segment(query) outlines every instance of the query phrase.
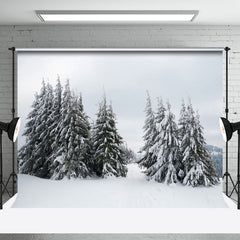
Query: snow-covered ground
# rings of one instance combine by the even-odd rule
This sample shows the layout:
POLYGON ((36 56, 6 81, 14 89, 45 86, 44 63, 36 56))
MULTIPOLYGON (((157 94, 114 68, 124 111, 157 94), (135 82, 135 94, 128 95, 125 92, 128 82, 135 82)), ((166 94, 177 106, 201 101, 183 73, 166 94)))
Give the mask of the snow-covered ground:
POLYGON ((70 180, 66 179, 59 181, 42 179, 27 175, 19 175, 18 194, 11 208, 227 208, 229 207, 223 197, 221 184, 213 187, 196 187, 196 188, 185 186, 179 184, 170 186, 152 181, 146 181, 145 176, 141 171, 137 164, 128 164, 128 174, 126 178, 91 179, 81 180, 70 180))

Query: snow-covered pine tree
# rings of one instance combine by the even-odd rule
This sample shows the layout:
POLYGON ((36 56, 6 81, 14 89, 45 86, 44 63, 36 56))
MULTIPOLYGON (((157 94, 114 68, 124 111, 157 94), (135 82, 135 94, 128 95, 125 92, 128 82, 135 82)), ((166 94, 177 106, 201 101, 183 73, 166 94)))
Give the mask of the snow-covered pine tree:
POLYGON ((182 98, 182 103, 180 111, 179 119, 178 124, 178 129, 179 147, 179 164, 177 172, 178 174, 179 181, 182 182, 184 177, 185 177, 186 169, 184 169, 183 158, 185 150, 189 143, 189 138, 185 137, 187 136, 187 129, 190 129, 189 122, 188 112, 187 112, 184 100, 182 98))
POLYGON ((204 140, 203 128, 201 124, 200 123, 200 116, 198 112, 197 111, 196 118, 196 127, 197 129, 199 142, 203 144, 202 145, 201 152, 202 156, 205 156, 203 161, 206 167, 205 171, 206 179, 208 179, 204 181, 208 182, 208 185, 214 185, 218 183, 219 183, 219 176, 216 170, 214 163, 211 158, 211 156, 207 148, 205 138, 204 140))
POLYGON ((70 120, 70 114, 69 114, 71 106, 72 98, 69 84, 69 80, 67 80, 65 86, 64 85, 64 90, 62 94, 62 100, 60 114, 60 119, 59 119, 57 127, 58 131, 56 132, 54 142, 58 145, 57 150, 54 155, 55 155, 51 166, 51 170, 52 174, 51 178, 54 179, 60 180, 61 179, 65 176, 64 161, 65 154, 67 150, 67 142, 65 137, 68 130, 68 128, 70 120))
POLYGON ((113 137, 114 143, 112 146, 110 145, 112 148, 112 161, 115 161, 115 167, 118 174, 118 176, 125 177, 126 177, 127 173, 128 170, 126 166, 127 164, 127 160, 124 156, 124 152, 122 151, 121 146, 123 143, 123 139, 118 132, 116 125, 116 117, 114 113, 112 108, 112 104, 111 103, 108 107, 107 112, 108 113, 109 125, 111 126, 113 137))
POLYGON ((203 136, 203 128, 200 123, 200 118, 198 114, 195 114, 191 103, 190 102, 187 108, 187 112, 188 116, 186 124, 186 131, 181 144, 182 148, 181 150, 183 155, 182 159, 184 166, 185 172, 185 176, 182 183, 186 185, 197 186, 201 185, 205 186, 209 186, 214 185, 219 182, 217 174, 213 166, 210 155, 207 150, 205 140, 203 136))
POLYGON ((72 101, 72 106, 70 114, 70 120, 67 133, 66 134, 66 139, 67 147, 64 159, 64 163, 65 175, 69 178, 84 178, 89 175, 89 171, 85 163, 84 155, 86 150, 85 149, 85 139, 89 138, 88 134, 89 128, 88 130, 86 119, 84 119, 82 114, 83 108, 81 104, 79 107, 79 101, 74 95, 72 101))
MULTIPOLYGON (((35 146, 38 141, 38 135, 36 129, 38 125, 38 120, 37 122, 38 116, 38 112, 40 104, 40 97, 36 92, 35 97, 31 107, 32 109, 28 115, 27 118, 27 122, 25 126, 25 130, 24 130, 23 134, 26 138, 25 144, 22 146, 18 153, 18 161, 19 173, 32 175, 33 173, 33 165, 35 161, 34 154, 35 150, 35 146)), ((45 92, 45 83, 43 82, 44 89, 43 87, 41 90, 45 92)))
MULTIPOLYGON (((59 139, 55 137, 57 136, 60 130, 60 127, 59 122, 60 122, 62 117, 61 113, 62 99, 62 87, 61 82, 59 77, 58 76, 56 87, 55 85, 53 100, 52 112, 50 116, 49 115, 50 119, 51 117, 52 123, 50 127, 49 125, 50 135, 53 139, 52 148, 52 152, 51 156, 49 160, 52 167, 53 160, 56 160, 59 144, 60 146, 59 139)), ((51 169, 51 175, 53 170, 54 169, 51 169)))
POLYGON ((91 176, 95 175, 95 169, 94 152, 95 154, 93 141, 94 135, 94 122, 90 122, 92 123, 89 123, 89 137, 85 139, 85 142, 84 157, 86 165, 89 171, 89 175, 91 176))
POLYGON ((152 154, 152 159, 154 159, 154 161, 151 166, 149 165, 148 169, 150 167, 157 161, 157 160, 160 149, 161 146, 163 141, 161 132, 162 130, 162 125, 161 125, 163 118, 164 120, 166 108, 164 106, 162 99, 158 98, 157 99, 157 108, 155 120, 156 124, 156 135, 153 140, 154 140, 153 146, 151 147, 150 151, 152 154))
POLYGON ((145 123, 143 128, 144 130, 144 135, 143 137, 144 141, 144 145, 141 150, 141 152, 143 155, 143 156, 138 162, 139 166, 141 167, 148 168, 153 165, 156 161, 156 160, 153 155, 152 148, 155 142, 155 138, 157 134, 156 124, 154 112, 153 113, 151 101, 150 96, 148 91, 147 93, 147 101, 145 109, 146 118, 145 123))
POLYGON ((99 104, 99 108, 97 114, 97 118, 92 131, 93 137, 94 158, 94 172, 95 172, 97 176, 102 176, 102 174, 103 164, 105 160, 104 151, 105 151, 104 146, 102 141, 104 140, 105 142, 106 128, 106 124, 105 124, 107 117, 107 111, 106 100, 106 96, 104 95, 103 101, 99 104))
POLYGON ((70 90, 69 81, 67 80, 64 91, 63 96, 61 108, 61 120, 58 127, 59 129, 59 133, 56 137, 59 144, 58 152, 56 154, 56 158, 52 165, 53 173, 51 178, 59 180, 65 177, 69 178, 84 178, 89 175, 89 171, 85 163, 84 154, 82 154, 85 139, 88 138, 88 127, 86 124, 88 120, 84 119, 83 112, 82 100, 78 99, 77 97, 72 95, 70 90))
POLYGON ((45 178, 49 178, 50 177, 49 166, 49 161, 48 161, 52 153, 52 147, 53 139, 50 135, 50 131, 49 126, 53 125, 52 124, 52 118, 51 120, 50 116, 52 113, 52 108, 53 90, 52 86, 48 83, 47 82, 44 93, 43 90, 40 96, 40 103, 38 111, 36 132, 38 137, 38 138, 35 144, 34 158, 35 160, 33 167, 33 174, 39 177, 45 178))
POLYGON ((167 107, 164 118, 161 122, 161 130, 159 134, 161 141, 159 146, 159 150, 156 161, 152 166, 148 168, 145 172, 149 180, 152 179, 159 182, 164 182, 168 184, 177 183, 176 165, 178 160, 178 146, 177 129, 177 125, 175 122, 175 116, 171 111, 169 102, 167 102, 167 107))
MULTIPOLYGON (((91 175, 93 172, 92 168, 93 160, 93 149, 92 151, 93 146, 91 136, 91 126, 89 122, 89 118, 85 112, 82 100, 82 96, 80 93, 80 96, 76 98, 77 113, 79 125, 78 124, 79 129, 79 133, 81 137, 81 141, 79 155, 79 161, 84 163, 86 166, 88 170, 88 175, 91 175)), ((77 177, 81 177, 80 175, 77 177)))
POLYGON ((94 152, 95 171, 97 175, 102 177, 113 176, 117 176, 115 177, 121 176, 125 177, 127 172, 127 167, 124 165, 126 164, 123 158, 123 154, 120 147, 122 143, 122 137, 118 134, 116 126, 116 121, 111 106, 107 107, 106 101, 106 97, 104 96, 103 100, 99 107, 99 110, 97 114, 97 119, 94 128, 94 133, 93 140, 94 148, 95 154, 94 152))

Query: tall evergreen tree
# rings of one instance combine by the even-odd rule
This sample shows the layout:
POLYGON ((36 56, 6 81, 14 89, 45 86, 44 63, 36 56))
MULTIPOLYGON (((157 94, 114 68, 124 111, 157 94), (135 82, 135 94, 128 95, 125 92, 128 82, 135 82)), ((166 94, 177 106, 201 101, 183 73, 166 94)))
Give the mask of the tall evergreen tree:
POLYGON ((51 125, 51 119, 49 116, 52 110, 52 104, 53 92, 52 87, 49 83, 46 85, 43 79, 41 90, 40 93, 35 95, 35 100, 32 106, 32 110, 28 116, 29 120, 26 125, 26 129, 23 134, 26 138, 26 142, 24 146, 20 149, 19 154, 20 163, 19 170, 22 173, 26 173, 34 175, 41 177, 48 178, 49 173, 48 165, 46 161, 52 152, 51 149, 52 140, 50 134, 48 126, 51 125))
POLYGON ((152 165, 149 165, 148 168, 152 166, 157 161, 159 152, 162 144, 163 143, 162 134, 161 135, 162 129, 162 122, 165 116, 165 113, 166 109, 163 104, 162 99, 157 98, 157 103, 158 101, 156 115, 155 119, 156 125, 156 131, 157 133, 153 140, 153 145, 150 150, 151 154, 152 152, 152 156, 153 162, 152 160, 152 165))
POLYGON ((53 103, 52 108, 52 112, 50 116, 49 117, 51 118, 52 122, 51 126, 49 126, 50 131, 50 135, 53 139, 52 148, 52 153, 50 159, 51 164, 54 159, 56 159, 59 145, 59 138, 55 136, 59 136, 58 134, 61 129, 59 128, 61 127, 59 123, 60 122, 61 122, 62 117, 61 113, 62 105, 62 86, 60 80, 60 78, 58 77, 56 86, 54 90, 53 103))
POLYGON ((184 138, 187 134, 187 129, 189 129, 189 119, 187 110, 185 105, 184 100, 182 100, 182 104, 181 106, 178 124, 178 129, 179 147, 179 160, 178 173, 178 177, 181 182, 182 182, 184 177, 185 177, 186 169, 184 169, 183 157, 184 155, 185 149, 189 143, 189 139, 188 138, 184 138))
POLYGON ((111 126, 114 143, 112 146, 112 160, 115 161, 115 167, 118 174, 118 176, 125 177, 126 177, 128 171, 126 166, 127 164, 127 159, 124 155, 124 153, 122 150, 121 146, 123 143, 123 139, 118 132, 116 125, 116 117, 113 111, 112 104, 110 104, 107 110, 109 122, 110 126, 111 126))
POLYGON ((33 171, 34 175, 45 178, 49 178, 49 162, 48 160, 52 153, 52 147, 53 139, 50 135, 50 131, 49 126, 53 125, 52 124, 52 120, 49 116, 51 115, 52 111, 52 107, 53 91, 52 87, 48 82, 45 89, 45 93, 42 94, 42 98, 41 101, 38 111, 38 125, 36 129, 38 137, 38 140, 35 146, 35 150, 34 154, 35 162, 33 166, 33 171))
POLYGON ((93 160, 92 146, 91 133, 91 127, 89 122, 89 118, 85 112, 82 100, 82 95, 80 94, 81 95, 75 98, 76 110, 77 110, 76 114, 78 117, 78 130, 79 134, 81 137, 81 141, 79 147, 79 158, 80 162, 85 164, 88 170, 88 175, 91 175, 92 173, 91 165, 93 160))
POLYGON ((175 122, 175 118, 173 114, 170 109, 170 105, 171 104, 167 103, 167 107, 164 118, 161 122, 161 130, 159 134, 160 138, 159 150, 158 153, 156 162, 152 166, 148 168, 145 172, 149 179, 154 179, 155 181, 168 183, 166 184, 176 183, 177 181, 176 167, 175 167, 178 160, 178 146, 177 129, 177 125, 175 122))
POLYGON ((64 85, 64 90, 62 94, 62 99, 60 113, 60 117, 58 121, 56 129, 58 130, 55 135, 55 142, 57 145, 57 151, 55 152, 55 156, 56 156, 52 167, 55 171, 55 176, 57 171, 59 175, 63 175, 59 172, 58 167, 58 159, 62 164, 62 157, 60 157, 65 151, 66 153, 67 145, 66 136, 68 129, 68 128, 70 121, 70 116, 72 105, 72 97, 70 89, 69 80, 67 80, 65 86, 64 85))
POLYGON ((33 174, 33 167, 35 160, 34 155, 36 142, 38 142, 38 136, 36 130, 36 129, 38 125, 37 118, 38 120, 38 111, 40 103, 39 104, 40 98, 39 96, 36 92, 35 97, 35 99, 31 107, 32 109, 28 115, 27 118, 27 122, 25 126, 25 131, 24 129, 23 135, 26 139, 25 143, 21 148, 18 153, 19 172, 25 174, 33 174))
POLYGON ((89 137, 85 139, 85 143, 84 156, 85 162, 89 170, 89 174, 90 176, 95 175, 95 169, 94 152, 94 145, 93 141, 94 135, 94 123, 92 122, 93 123, 89 123, 89 137))
POLYGON ((203 128, 200 123, 199 115, 195 113, 190 102, 187 108, 187 112, 188 116, 186 122, 186 129, 185 134, 182 139, 181 146, 182 161, 184 165, 185 176, 182 183, 186 185, 197 186, 201 185, 208 186, 216 184, 219 180, 216 172, 207 149, 205 140, 203 136, 203 128))
POLYGON ((141 151, 143 153, 143 157, 138 161, 140 167, 148 168, 153 165, 156 161, 156 160, 153 155, 152 148, 155 142, 155 138, 157 134, 156 124, 154 112, 153 113, 152 106, 150 96, 148 92, 147 93, 147 101, 145 109, 146 118, 145 123, 143 128, 144 130, 144 135, 143 137, 144 141, 144 145, 141 151))
POLYGON ((62 117, 59 123, 59 135, 56 136, 60 139, 58 141, 60 144, 56 157, 52 166, 53 170, 52 179, 61 179, 65 177, 69 178, 84 178, 89 175, 89 171, 85 163, 85 160, 82 153, 85 140, 88 136, 88 130, 86 125, 87 121, 83 122, 83 111, 82 100, 78 99, 77 97, 72 95, 70 90, 69 81, 67 81, 64 91, 61 112, 62 117))
POLYGON ((120 147, 122 143, 122 139, 117 130, 116 125, 116 120, 112 110, 111 106, 108 107, 106 103, 106 97, 104 96, 103 102, 100 104, 98 113, 97 114, 97 119, 94 128, 94 132, 93 141, 95 154, 94 155, 95 167, 95 171, 98 176, 106 177, 109 176, 116 176, 116 177, 120 176, 125 177, 127 173, 127 168, 125 165, 126 163, 123 157, 123 153, 120 147))

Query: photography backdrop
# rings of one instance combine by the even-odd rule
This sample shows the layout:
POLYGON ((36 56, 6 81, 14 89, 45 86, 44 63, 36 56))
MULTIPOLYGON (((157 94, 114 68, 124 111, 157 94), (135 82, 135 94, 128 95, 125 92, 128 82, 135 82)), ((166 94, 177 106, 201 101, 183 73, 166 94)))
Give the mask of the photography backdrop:
POLYGON ((222 51, 168 51, 153 51, 149 52, 141 51, 120 51, 58 52, 18 52, 18 106, 19 114, 22 118, 22 126, 18 142, 19 150, 25 143, 25 139, 22 135, 26 121, 27 116, 31 110, 31 106, 36 92, 40 92, 42 80, 55 86, 59 78, 63 87, 68 79, 71 90, 77 94, 81 93, 85 112, 89 117, 89 122, 95 122, 98 109, 98 105, 106 95, 107 102, 111 104, 117 120, 117 128, 124 141, 137 155, 144 144, 143 140, 145 115, 144 111, 148 91, 155 112, 157 107, 157 98, 162 98, 165 105, 168 100, 171 105, 171 110, 174 114, 177 123, 183 99, 187 105, 190 99, 194 109, 199 112, 201 124, 204 128, 204 137, 212 153, 212 158, 219 157, 216 161, 220 162, 219 172, 221 172, 221 153, 222 139, 219 130, 218 119, 222 112, 222 51))

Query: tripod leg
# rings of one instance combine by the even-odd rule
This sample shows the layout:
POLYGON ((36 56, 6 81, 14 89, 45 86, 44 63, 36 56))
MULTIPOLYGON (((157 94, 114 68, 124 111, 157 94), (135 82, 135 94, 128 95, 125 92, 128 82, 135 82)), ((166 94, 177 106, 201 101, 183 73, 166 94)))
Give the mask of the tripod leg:
POLYGON ((228 176, 232 184, 233 188, 233 189, 230 194, 227 194, 227 191, 226 194, 227 197, 231 197, 234 191, 236 191, 237 194, 238 192, 236 188, 237 185, 235 184, 231 176, 228 172, 225 172, 222 178, 223 180, 225 176, 227 178, 228 176))
POLYGON ((2 192, 3 182, 3 178, 2 173, 3 175, 2 160, 2 131, 0 128, 0 209, 2 209, 3 202, 2 200, 3 190, 2 192))
POLYGON ((240 144, 239 146, 240 142, 240 130, 238 130, 238 163, 237 165, 238 169, 237 174, 237 178, 238 194, 238 211, 240 208, 240 183, 239 185, 240 181, 240 144))
MULTIPOLYGON (((15 183, 15 177, 17 180, 17 174, 15 173, 11 173, 7 181, 6 185, 4 185, 3 194, 6 190, 8 193, 9 197, 11 197, 10 193, 8 192, 7 187, 9 183, 11 178, 13 179, 14 185, 15 183)), ((14 195, 13 193, 12 197, 14 195)))
POLYGON ((233 188, 229 196, 230 198, 235 190, 236 194, 238 194, 238 192, 237 187, 238 183, 235 184, 233 184, 233 188))
POLYGON ((7 187, 11 177, 11 173, 6 183, 6 186, 4 183, 3 194, 6 190, 8 192, 9 198, 10 196, 10 195, 7 189, 7 187))

